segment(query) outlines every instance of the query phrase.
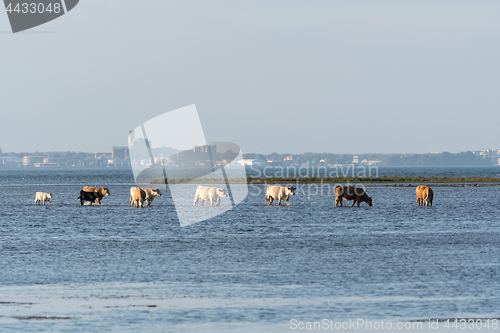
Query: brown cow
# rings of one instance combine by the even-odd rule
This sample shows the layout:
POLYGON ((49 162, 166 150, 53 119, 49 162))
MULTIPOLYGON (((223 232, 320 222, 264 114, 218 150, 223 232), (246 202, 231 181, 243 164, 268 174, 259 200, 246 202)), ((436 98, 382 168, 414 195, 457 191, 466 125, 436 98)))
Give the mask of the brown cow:
POLYGON ((139 187, 137 187, 134 192, 133 195, 133 199, 135 203, 135 207, 138 208, 139 208, 139 203, 142 209, 144 205, 144 201, 146 200, 146 192, 139 187))
POLYGON ((353 200, 351 207, 356 203, 359 206, 361 202, 366 202, 370 206, 372 206, 372 198, 368 196, 362 188, 354 186, 345 186, 339 185, 335 187, 336 200, 335 201, 335 206, 342 206, 342 200, 345 199, 346 201, 353 200))
MULTIPOLYGON (((97 187, 84 186, 83 191, 87 192, 91 192, 100 193, 102 197, 105 196, 110 195, 110 192, 108 188, 106 187, 99 188, 97 187)), ((101 204, 101 202, 99 198, 97 199, 100 206, 101 204)))
POLYGON ((418 205, 421 206, 432 206, 433 198, 433 193, 432 189, 428 186, 423 185, 419 185, 416 189, 417 201, 418 205))

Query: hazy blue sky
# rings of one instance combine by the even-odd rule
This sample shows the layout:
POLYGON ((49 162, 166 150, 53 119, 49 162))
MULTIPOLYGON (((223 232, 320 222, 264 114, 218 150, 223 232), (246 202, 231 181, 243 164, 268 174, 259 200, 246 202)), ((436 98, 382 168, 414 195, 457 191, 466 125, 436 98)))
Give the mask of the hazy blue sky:
POLYGON ((94 152, 109 151, 112 145, 127 145, 127 131, 162 113, 195 103, 208 141, 229 141, 239 144, 244 152, 261 152, 402 153, 415 153, 499 148, 500 102, 500 3, 496 1, 291 1, 81 0, 79 5, 63 17, 23 33, 11 34, 6 12, 0 15, 0 147, 3 151, 70 150, 94 152))

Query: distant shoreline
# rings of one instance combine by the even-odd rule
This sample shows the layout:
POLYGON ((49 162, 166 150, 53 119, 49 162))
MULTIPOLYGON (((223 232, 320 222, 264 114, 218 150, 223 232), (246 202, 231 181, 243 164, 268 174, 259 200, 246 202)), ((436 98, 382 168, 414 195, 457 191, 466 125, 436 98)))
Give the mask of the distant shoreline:
MULTIPOLYGON (((382 186, 402 186, 415 187, 420 184, 435 184, 435 186, 496 186, 500 185, 500 178, 492 177, 437 177, 433 176, 429 177, 420 176, 414 177, 410 176, 402 177, 397 176, 393 177, 385 176, 380 177, 309 177, 291 178, 269 177, 246 177, 246 183, 251 184, 291 184, 295 183, 304 184, 343 184, 347 183, 356 184, 362 184, 382 186)), ((187 178, 179 178, 175 179, 171 179, 170 182, 166 179, 153 179, 150 184, 161 184, 165 183, 176 184, 225 184, 221 178, 199 178, 194 181, 187 178)), ((228 182, 234 184, 245 184, 244 178, 228 178, 228 182)))

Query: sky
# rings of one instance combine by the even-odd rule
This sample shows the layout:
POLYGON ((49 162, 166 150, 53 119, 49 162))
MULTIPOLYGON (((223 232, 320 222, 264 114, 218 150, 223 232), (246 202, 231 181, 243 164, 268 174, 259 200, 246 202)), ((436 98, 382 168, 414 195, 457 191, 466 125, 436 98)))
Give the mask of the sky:
POLYGON ((190 105, 196 105, 207 142, 220 141, 237 143, 244 153, 424 153, 432 151, 456 152, 485 149, 499 149, 500 92, 500 3, 493 1, 376 1, 254 0, 250 1, 82 0, 73 10, 60 18, 24 32, 12 34, 6 12, 0 14, 0 148, 5 152, 64 151, 106 152, 114 146, 127 145, 128 131, 166 112, 190 105))

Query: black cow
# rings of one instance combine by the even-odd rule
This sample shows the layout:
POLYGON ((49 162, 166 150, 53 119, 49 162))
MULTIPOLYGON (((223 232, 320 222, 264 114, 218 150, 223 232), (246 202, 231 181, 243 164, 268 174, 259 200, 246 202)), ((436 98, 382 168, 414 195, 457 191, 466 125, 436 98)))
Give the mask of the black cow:
POLYGON ((372 198, 367 195, 363 188, 354 186, 345 186, 339 185, 335 187, 336 198, 335 203, 336 208, 338 205, 342 206, 342 200, 345 199, 346 201, 353 200, 351 207, 355 205, 356 202, 359 207, 361 202, 366 202, 370 206, 372 206, 372 198))
POLYGON ((98 192, 87 192, 82 190, 81 192, 80 190, 80 195, 78 198, 80 201, 81 205, 84 205, 85 200, 86 201, 88 201, 92 204, 90 205, 94 204, 96 199, 97 199, 99 203, 100 201, 103 197, 102 193, 98 192))

